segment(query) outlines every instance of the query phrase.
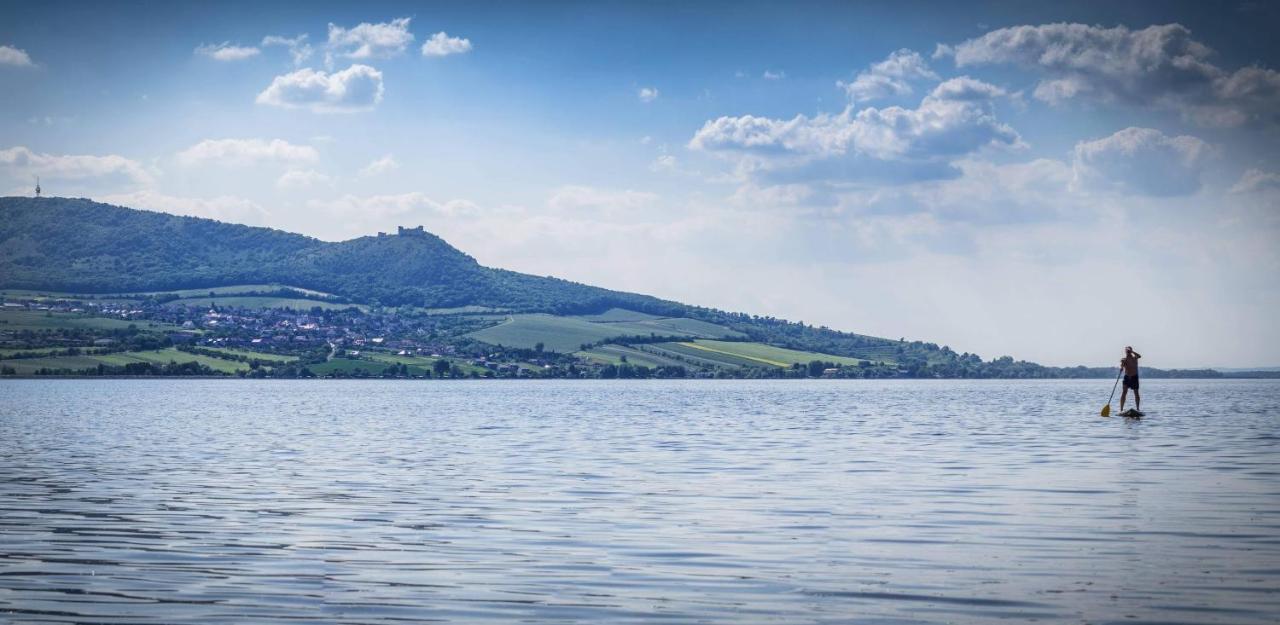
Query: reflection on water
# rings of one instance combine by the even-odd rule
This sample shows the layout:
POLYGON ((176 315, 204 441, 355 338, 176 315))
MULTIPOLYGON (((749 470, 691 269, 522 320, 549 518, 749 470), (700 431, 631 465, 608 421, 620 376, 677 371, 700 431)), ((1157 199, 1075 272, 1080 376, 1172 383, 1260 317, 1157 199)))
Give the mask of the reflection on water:
POLYGON ((1270 381, 1143 381, 1148 417, 1140 422, 1096 417, 1107 390, 1105 382, 638 381, 634 382, 129 381, 41 380, 0 382, 0 621, 73 623, 472 622, 983 623, 995 620, 1060 622, 1271 623, 1280 606, 1280 383, 1270 381))

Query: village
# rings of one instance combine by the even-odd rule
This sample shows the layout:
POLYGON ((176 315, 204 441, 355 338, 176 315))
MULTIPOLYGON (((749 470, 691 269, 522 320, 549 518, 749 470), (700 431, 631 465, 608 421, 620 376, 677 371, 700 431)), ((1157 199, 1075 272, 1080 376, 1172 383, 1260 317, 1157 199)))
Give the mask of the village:
POLYGON ((81 296, 74 297, 5 293, 0 312, 0 356, 5 364, 42 359, 117 354, 154 348, 171 349, 252 364, 242 375, 249 377, 530 377, 597 377, 602 367, 580 362, 573 357, 535 350, 511 349, 467 339, 462 335, 494 323, 493 315, 437 314, 315 301, 310 308, 223 305, 202 299, 198 304, 160 295, 135 298, 81 296))

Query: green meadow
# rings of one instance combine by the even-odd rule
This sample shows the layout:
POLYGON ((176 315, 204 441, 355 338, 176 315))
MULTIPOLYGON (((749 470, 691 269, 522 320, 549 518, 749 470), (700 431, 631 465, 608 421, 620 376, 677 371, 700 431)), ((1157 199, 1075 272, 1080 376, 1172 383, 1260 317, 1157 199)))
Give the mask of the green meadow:
POLYGON ((711 340, 700 339, 695 341, 662 343, 646 347, 693 360, 697 363, 725 367, 757 366, 774 367, 789 367, 796 363, 805 364, 815 360, 856 367, 862 359, 776 347, 761 343, 711 340))
POLYGON ((249 364, 199 354, 192 354, 180 351, 174 348, 161 349, 163 350, 126 352, 97 355, 63 356, 2 361, 5 366, 13 367, 18 375, 33 375, 42 368, 53 369, 70 369, 75 370, 96 368, 100 364, 114 367, 123 366, 130 363, 144 362, 161 365, 172 362, 179 363, 196 362, 219 372, 231 374, 249 370, 249 364))
POLYGON ((207 296, 212 293, 218 296, 268 292, 286 289, 317 297, 328 297, 330 294, 314 290, 280 284, 244 284, 215 287, 183 289, 167 291, 158 291, 132 294, 140 296, 171 294, 184 298, 207 296))
POLYGON ((222 307, 235 307, 252 309, 285 308, 302 311, 306 311, 316 307, 324 309, 345 309, 351 307, 367 310, 368 306, 352 304, 340 304, 327 301, 296 298, 230 295, 213 297, 193 297, 174 300, 168 304, 196 307, 206 307, 216 305, 222 307))
POLYGON ((625 362, 629 364, 649 367, 653 368, 665 366, 680 366, 689 367, 689 363, 646 351, 633 347, 618 345, 602 345, 589 350, 577 352, 576 355, 583 357, 593 362, 606 365, 610 364, 617 365, 623 364, 623 358, 626 358, 625 362))
POLYGON ((471 333, 470 337, 491 344, 531 349, 541 342, 546 350, 564 353, 572 353, 580 350, 582 345, 628 336, 671 336, 695 338, 732 337, 742 334, 718 325, 688 318, 660 318, 618 309, 614 309, 594 318, 627 319, 614 321, 591 321, 592 317, 563 317, 545 314, 514 315, 497 325, 471 333))
POLYGON ((233 356, 238 356, 253 360, 254 359, 265 362, 285 363, 297 361, 299 358, 295 356, 284 355, 231 348, 221 348, 205 347, 204 349, 233 356))
POLYGON ((98 330, 127 330, 131 325, 140 330, 161 332, 182 330, 179 326, 158 322, 139 320, 135 321, 103 317, 94 317, 76 313, 68 313, 26 310, 0 310, 0 329, 20 331, 25 330, 37 331, 64 328, 78 328, 98 330))

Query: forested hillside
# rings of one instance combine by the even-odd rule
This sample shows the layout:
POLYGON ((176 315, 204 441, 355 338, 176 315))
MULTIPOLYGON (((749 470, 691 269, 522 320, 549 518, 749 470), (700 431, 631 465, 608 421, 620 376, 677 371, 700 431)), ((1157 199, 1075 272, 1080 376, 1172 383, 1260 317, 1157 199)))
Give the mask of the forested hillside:
POLYGON ((432 234, 413 229, 402 235, 363 237, 335 244, 288 232, 105 205, 84 199, 0 197, 0 287, 33 288, 83 293, 114 293, 175 290, 248 283, 277 282, 337 294, 362 303, 427 307, 488 306, 523 311, 589 313, 620 307, 662 314, 676 314, 685 307, 651 297, 613 291, 561 280, 487 268, 432 234))

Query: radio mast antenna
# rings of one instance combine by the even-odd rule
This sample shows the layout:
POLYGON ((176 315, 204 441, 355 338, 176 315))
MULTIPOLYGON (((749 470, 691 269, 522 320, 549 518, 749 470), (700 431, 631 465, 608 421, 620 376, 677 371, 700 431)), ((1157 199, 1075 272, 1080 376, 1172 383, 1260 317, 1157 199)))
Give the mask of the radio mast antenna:
POLYGON ((36 197, 40 197, 42 189, 41 188, 39 180, 39 177, 37 176, 36 186, 35 189, 35 193, 36 197))

